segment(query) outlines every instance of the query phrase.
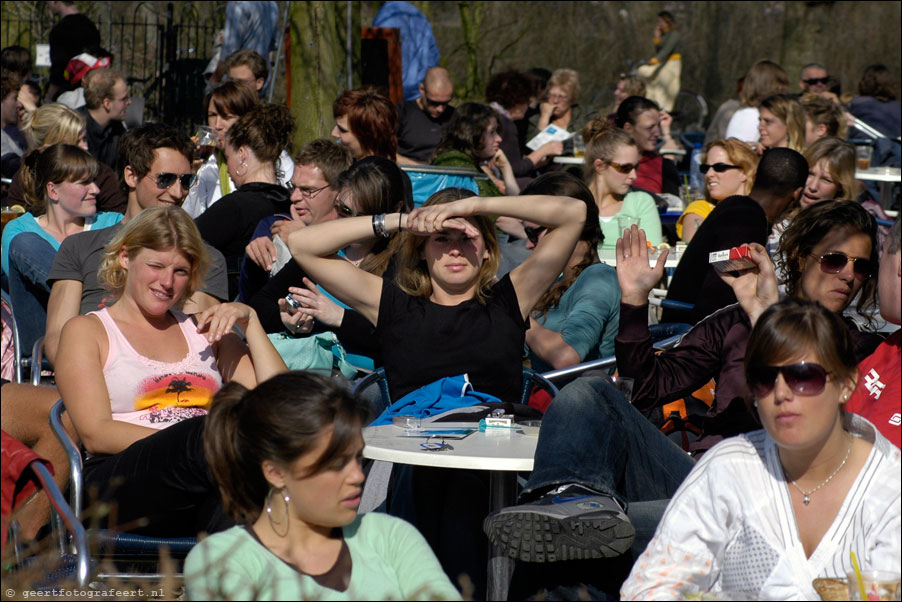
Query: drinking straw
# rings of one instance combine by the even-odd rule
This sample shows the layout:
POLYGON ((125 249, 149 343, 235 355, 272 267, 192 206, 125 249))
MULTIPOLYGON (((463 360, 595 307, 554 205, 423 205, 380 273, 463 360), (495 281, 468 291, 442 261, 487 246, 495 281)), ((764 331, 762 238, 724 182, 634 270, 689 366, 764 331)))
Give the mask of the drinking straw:
POLYGON ((861 600, 868 600, 866 593, 865 588, 856 554, 853 550, 850 550, 850 554, 853 567, 858 582, 858 586, 861 600))

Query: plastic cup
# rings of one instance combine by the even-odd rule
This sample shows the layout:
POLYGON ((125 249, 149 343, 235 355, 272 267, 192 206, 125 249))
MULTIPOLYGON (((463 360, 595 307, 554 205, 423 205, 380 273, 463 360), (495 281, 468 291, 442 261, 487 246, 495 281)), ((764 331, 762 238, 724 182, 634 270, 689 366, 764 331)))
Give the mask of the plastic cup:
POLYGON ((216 149, 218 142, 218 137, 213 129, 208 126, 199 126, 196 134, 197 142, 196 141, 198 158, 206 161, 213 153, 216 149))
POLYGON ((866 145, 861 146, 856 146, 856 166, 858 170, 866 170, 870 168, 873 151, 873 147, 866 145))
MULTIPOLYGON (((900 581, 902 581, 902 575, 893 572, 872 570, 861 570, 861 576, 867 600, 891 601, 900 599, 900 581)), ((848 579, 850 600, 862 600, 858 579, 854 571, 847 574, 848 579)))

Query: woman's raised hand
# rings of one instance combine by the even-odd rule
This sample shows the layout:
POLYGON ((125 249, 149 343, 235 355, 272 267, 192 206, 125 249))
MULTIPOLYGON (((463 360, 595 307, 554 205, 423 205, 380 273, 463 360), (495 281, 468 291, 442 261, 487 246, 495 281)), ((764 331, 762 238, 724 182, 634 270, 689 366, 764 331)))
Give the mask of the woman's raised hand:
POLYGON ((475 214, 478 206, 479 197, 472 197, 464 199, 415 209, 408 215, 405 230, 418 235, 426 235, 447 230, 459 230, 470 236, 476 236, 478 232, 477 228, 464 218, 475 214))
POLYGON ((750 254, 749 258, 757 266, 735 272, 719 273, 720 277, 731 287, 740 305, 747 313, 753 327, 761 313, 779 300, 778 284, 773 264, 764 247, 757 243, 748 243, 750 254))
POLYGON ((231 331, 236 324, 246 333, 250 319, 257 317, 255 311, 250 307, 244 304, 235 302, 236 303, 223 303, 210 307, 197 316, 198 331, 206 336, 207 340, 212 343, 220 340, 231 331))
POLYGON ((621 298, 623 303, 637 306, 646 304, 648 300, 648 294, 663 277, 668 250, 663 250, 660 254, 654 267, 649 267, 647 239, 644 231, 634 225, 629 229, 624 231, 623 236, 617 240, 616 245, 617 276, 621 291, 621 298))

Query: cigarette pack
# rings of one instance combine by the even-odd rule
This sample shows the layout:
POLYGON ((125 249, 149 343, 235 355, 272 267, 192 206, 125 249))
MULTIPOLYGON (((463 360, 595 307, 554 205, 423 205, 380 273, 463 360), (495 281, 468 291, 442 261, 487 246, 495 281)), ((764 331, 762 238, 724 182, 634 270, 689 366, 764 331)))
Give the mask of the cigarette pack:
POLYGON ((741 270, 755 267, 757 265, 749 258, 751 249, 746 245, 742 245, 734 248, 709 253, 709 263, 719 272, 724 272, 741 270))

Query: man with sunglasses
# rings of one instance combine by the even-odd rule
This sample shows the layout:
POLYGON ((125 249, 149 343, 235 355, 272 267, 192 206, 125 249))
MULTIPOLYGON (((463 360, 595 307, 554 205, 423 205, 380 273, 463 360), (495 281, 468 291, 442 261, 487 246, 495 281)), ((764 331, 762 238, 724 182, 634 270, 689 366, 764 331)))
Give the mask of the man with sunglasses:
MULTIPOLYGON (((736 301, 734 293, 709 264, 709 253, 731 248, 750 242, 765 244, 772 224, 790 204, 799 198, 807 181, 808 164, 802 155, 788 148, 777 148, 766 151, 759 164, 753 188, 748 196, 736 195, 722 200, 702 223, 683 255, 674 273, 666 299, 694 305, 691 310, 665 308, 662 314, 661 322, 695 324, 713 312, 736 301)), ((721 165, 721 169, 730 169, 721 165)))
MULTIPOLYGON (((112 304, 116 301, 98 281, 97 274, 107 245, 127 221, 146 208, 163 205, 182 205, 196 177, 190 165, 195 146, 188 137, 173 127, 161 124, 147 124, 128 132, 122 137, 118 169, 121 188, 128 198, 124 219, 116 226, 69 236, 60 247, 48 278, 51 289, 48 305, 45 341, 45 354, 52 363, 55 359, 61 328, 71 318, 112 304)), ((186 303, 182 310, 189 314, 196 313, 228 298, 225 261, 221 253, 207 245, 213 263, 201 287, 186 303)))
POLYGON ((424 80, 419 86, 420 96, 415 99, 398 105, 398 147, 397 162, 401 164, 428 164, 434 149, 440 140, 445 126, 454 115, 454 108, 450 106, 453 96, 453 83, 449 72, 441 67, 432 67, 426 73, 424 80))
POLYGON ((808 93, 815 93, 819 94, 827 91, 829 78, 828 73, 825 67, 818 63, 809 63, 802 68, 800 79, 800 87, 803 94, 808 93))

